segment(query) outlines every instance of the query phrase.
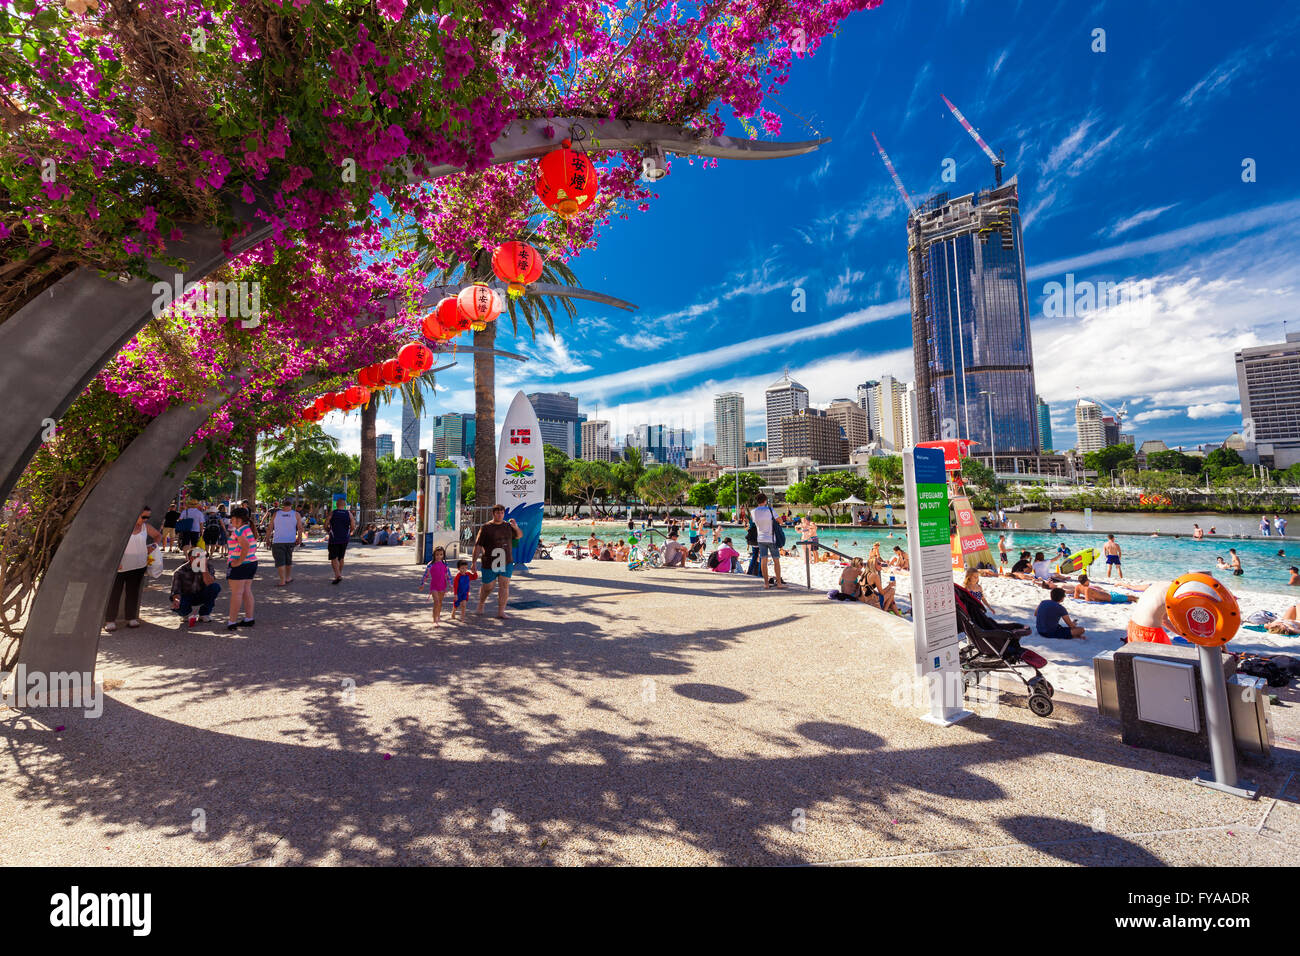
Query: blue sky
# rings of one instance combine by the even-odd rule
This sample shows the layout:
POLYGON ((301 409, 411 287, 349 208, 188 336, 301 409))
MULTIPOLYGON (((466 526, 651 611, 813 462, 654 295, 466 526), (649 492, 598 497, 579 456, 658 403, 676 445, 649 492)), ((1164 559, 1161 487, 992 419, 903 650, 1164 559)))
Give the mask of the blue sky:
MULTIPOLYGON (((634 315, 582 304, 579 319, 534 342, 502 325, 499 341, 533 360, 498 364, 498 415, 517 390, 566 390, 580 396, 584 413, 613 420, 616 436, 645 421, 690 427, 699 440, 713 440, 712 396, 721 390, 745 392, 749 439, 763 438, 762 392, 788 366, 821 406, 884 373, 912 380, 904 207, 871 142, 874 129, 915 199, 943 189, 957 195, 992 185, 991 165, 939 99, 945 93, 1008 161, 1004 175, 1020 182, 1037 388, 1052 407, 1056 447, 1074 445, 1073 402, 1080 395, 1128 406, 1128 431, 1174 445, 1218 441, 1241 426, 1233 350, 1282 338, 1282 320, 1299 332, 1300 246, 1300 141, 1294 104, 1300 10, 1284 3, 1139 2, 885 2, 880 9, 855 16, 810 59, 798 61, 775 109, 784 119, 783 141, 829 135, 833 142, 802 158, 762 162, 721 162, 716 170, 676 157, 651 209, 605 229, 599 249, 571 263, 585 285, 637 303, 634 315), (1044 316, 1045 285, 1119 281, 1142 294, 1113 308, 1064 317, 1044 316), (791 311, 794 289, 806 292, 807 311, 791 311), (955 161, 956 183, 940 180, 947 157, 955 161), (1254 159, 1256 182, 1243 182, 1243 160, 1254 159), (1105 52, 1092 52, 1096 29, 1105 30, 1105 52)), ((441 375, 434 409, 469 412, 474 405, 469 362, 441 375)), ((331 430, 356 451, 356 416, 331 430)), ((399 408, 380 409, 380 431, 398 432, 399 408)))

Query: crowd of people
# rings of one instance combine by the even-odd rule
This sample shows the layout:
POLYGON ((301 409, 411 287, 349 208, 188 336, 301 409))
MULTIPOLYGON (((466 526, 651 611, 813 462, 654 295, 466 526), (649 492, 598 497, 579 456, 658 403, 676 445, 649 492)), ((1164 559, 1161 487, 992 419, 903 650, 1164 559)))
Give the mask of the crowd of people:
POLYGON ((292 585, 294 551, 304 546, 310 528, 323 526, 334 585, 341 584, 346 551, 355 534, 356 520, 339 497, 333 510, 319 517, 303 513, 290 497, 267 505, 240 501, 215 506, 190 498, 173 501, 162 520, 161 530, 152 525, 152 508, 142 508, 128 539, 111 589, 103 627, 106 632, 115 632, 119 618, 130 628, 140 627, 139 610, 145 578, 161 578, 163 554, 180 553, 186 559, 171 576, 170 608, 191 626, 210 621, 223 588, 214 571, 217 561, 225 561, 225 587, 229 600, 226 628, 255 627, 255 602, 253 587, 259 565, 259 544, 269 552, 276 574, 276 588, 292 585))

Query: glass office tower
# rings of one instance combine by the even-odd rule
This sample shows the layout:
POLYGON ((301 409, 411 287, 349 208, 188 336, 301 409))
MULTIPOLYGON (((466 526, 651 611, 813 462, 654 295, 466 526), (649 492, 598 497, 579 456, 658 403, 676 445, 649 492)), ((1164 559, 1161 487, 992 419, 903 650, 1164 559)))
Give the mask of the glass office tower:
POLYGON ((945 193, 933 197, 908 219, 909 259, 918 422, 921 440, 968 438, 980 443, 972 452, 976 457, 1037 454, 1039 450, 1038 419, 1017 186, 1014 178, 1007 185, 952 199, 945 193))

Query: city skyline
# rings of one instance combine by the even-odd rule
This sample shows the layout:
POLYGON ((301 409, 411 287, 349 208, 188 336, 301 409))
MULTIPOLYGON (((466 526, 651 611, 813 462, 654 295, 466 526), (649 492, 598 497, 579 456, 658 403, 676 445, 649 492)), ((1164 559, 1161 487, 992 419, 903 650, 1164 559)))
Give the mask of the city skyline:
MULTIPOLYGON (((598 249, 571 262, 583 284, 639 305, 633 316, 584 302, 575 321, 556 323, 557 338, 499 329, 498 345, 529 356, 526 363, 497 363, 497 409, 502 415, 515 391, 567 391, 623 433, 639 422, 662 422, 713 439, 713 395, 734 390, 746 396, 746 440, 764 439, 763 391, 786 365, 820 408, 882 374, 913 381, 904 205, 875 153, 870 134, 875 129, 912 196, 961 195, 993 185, 988 161, 943 106, 941 92, 952 98, 995 150, 1002 149, 1019 186, 1036 388, 1049 405, 1055 445, 1074 445, 1073 401, 1080 394, 1130 408, 1123 432, 1187 447, 1220 441, 1242 427, 1234 354, 1240 349, 1283 341, 1282 320, 1291 316, 1287 291, 1300 282, 1300 243, 1291 224, 1300 209, 1300 192, 1283 172, 1300 134, 1262 109, 1288 93, 1293 54, 1276 39, 1294 30, 1294 11, 1234 18, 1211 38, 1190 29, 1188 22, 1215 12, 1200 2, 1176 11, 1151 5, 1105 2, 1083 14, 1061 6, 1036 13, 1032 35, 1010 36, 992 4, 971 0, 932 17, 908 5, 885 4, 870 17, 852 19, 791 82, 785 102, 822 104, 806 122, 832 141, 810 155, 777 163, 723 164, 715 170, 676 156, 648 213, 611 226, 598 249), (1145 290, 1142 300, 1089 311, 1086 292, 1134 280, 1145 290), (687 241, 654 243, 654 263, 647 268, 644 251, 666 223, 692 222, 687 241), (1112 41, 1106 54, 1089 50, 1090 17, 1104 22, 1112 41), (1242 181, 1244 157, 1257 164, 1255 181, 1242 181), (1057 309, 1056 286, 1074 294, 1057 309)), ((472 374, 464 364, 439 375, 439 404, 473 408, 472 374)), ((799 118, 786 114, 781 139, 813 136, 799 118)), ((356 431, 330 426, 355 451, 356 431)))

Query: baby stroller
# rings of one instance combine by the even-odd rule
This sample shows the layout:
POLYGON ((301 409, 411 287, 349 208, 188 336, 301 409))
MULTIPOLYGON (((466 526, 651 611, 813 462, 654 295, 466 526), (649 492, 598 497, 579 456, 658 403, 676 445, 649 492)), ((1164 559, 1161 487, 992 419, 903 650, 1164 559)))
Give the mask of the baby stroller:
POLYGON ((1037 717, 1048 717, 1053 711, 1054 687, 1039 671, 1048 662, 1034 652, 1020 648, 1019 638, 1029 634, 1029 629, 1021 625, 1001 625, 991 620, 975 598, 959 586, 955 586, 958 629, 967 637, 967 642, 958 652, 964 689, 980 682, 983 674, 994 672, 1011 672, 1024 683, 1029 693, 1028 707, 1037 717), (985 624, 976 623, 974 618, 981 618, 985 624))
POLYGON ((695 543, 691 545, 687 553, 686 558, 687 562, 694 563, 702 563, 707 560, 705 539, 702 535, 695 543))

